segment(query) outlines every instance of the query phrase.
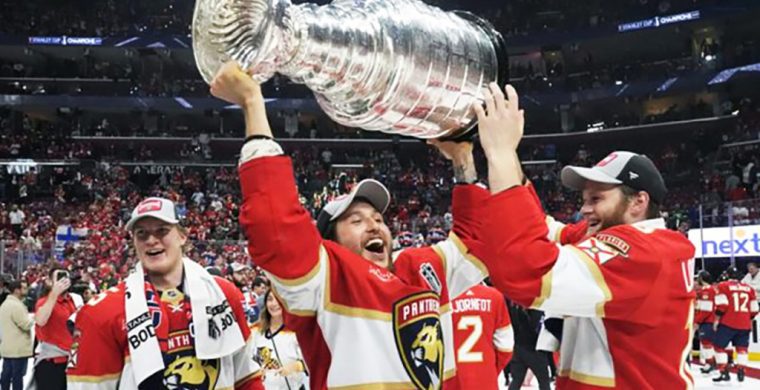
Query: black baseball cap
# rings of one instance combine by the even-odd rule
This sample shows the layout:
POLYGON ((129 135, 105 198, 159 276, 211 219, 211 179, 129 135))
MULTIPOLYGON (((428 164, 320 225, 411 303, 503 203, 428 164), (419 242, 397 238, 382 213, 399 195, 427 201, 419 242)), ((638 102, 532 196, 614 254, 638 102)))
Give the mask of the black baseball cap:
POLYGON ((565 166, 561 173, 561 180, 566 187, 577 190, 583 190, 587 181, 609 184, 625 185, 637 190, 647 192, 654 202, 661 205, 667 192, 664 180, 652 161, 647 156, 625 151, 614 151, 594 166, 590 168, 575 166, 565 166))
POLYGON ((329 229, 330 223, 338 219, 350 206, 355 200, 360 199, 366 201, 382 214, 385 212, 390 202, 390 194, 386 187, 378 181, 373 179, 366 179, 359 182, 350 193, 336 198, 325 205, 320 212, 317 218, 317 227, 322 237, 326 237, 329 229))

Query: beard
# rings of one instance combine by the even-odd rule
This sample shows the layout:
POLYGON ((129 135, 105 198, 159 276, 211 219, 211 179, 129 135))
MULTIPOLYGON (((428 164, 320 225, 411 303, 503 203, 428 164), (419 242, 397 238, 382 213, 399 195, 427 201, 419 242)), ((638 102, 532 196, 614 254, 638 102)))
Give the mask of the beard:
POLYGON ((612 227, 625 224, 624 217, 626 211, 629 203, 627 199, 621 199, 619 203, 615 207, 612 213, 608 216, 602 218, 598 232, 599 232, 612 227))

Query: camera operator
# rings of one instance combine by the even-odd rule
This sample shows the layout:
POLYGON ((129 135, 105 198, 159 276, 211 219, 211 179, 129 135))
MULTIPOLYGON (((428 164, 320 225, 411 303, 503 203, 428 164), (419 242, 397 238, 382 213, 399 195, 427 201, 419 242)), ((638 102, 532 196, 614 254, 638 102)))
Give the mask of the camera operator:
POLYGON ((68 291, 71 286, 71 280, 68 271, 59 267, 53 267, 49 272, 43 290, 35 308, 35 331, 38 342, 34 366, 34 380, 38 389, 53 390, 66 390, 66 366, 73 339, 66 322, 82 303, 79 296, 71 295, 68 291))

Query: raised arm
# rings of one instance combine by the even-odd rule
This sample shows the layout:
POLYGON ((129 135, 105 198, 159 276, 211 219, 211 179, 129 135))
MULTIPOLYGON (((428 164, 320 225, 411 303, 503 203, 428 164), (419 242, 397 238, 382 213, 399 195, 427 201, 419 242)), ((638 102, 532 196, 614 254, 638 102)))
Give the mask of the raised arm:
POLYGON ((488 113, 479 106, 475 108, 479 118, 481 140, 489 162, 489 174, 492 196, 487 203, 487 220, 483 227, 482 240, 488 249, 488 255, 484 258, 495 286, 512 300, 522 305, 554 314, 588 317, 600 317, 630 320, 631 313, 648 303, 653 305, 658 302, 646 301, 658 278, 676 267, 670 266, 663 272, 663 255, 677 253, 677 260, 684 263, 693 256, 693 249, 687 241, 674 234, 665 233, 663 220, 641 229, 627 225, 615 226, 579 243, 561 246, 549 239, 549 231, 543 211, 528 187, 523 186, 517 172, 518 160, 516 150, 522 136, 524 119, 519 109, 516 91, 511 87, 507 87, 508 102, 499 89, 493 86, 485 93, 488 113))
POLYGON ((300 204, 291 160, 283 155, 282 148, 273 140, 266 114, 263 97, 259 85, 246 74, 234 63, 226 63, 210 85, 212 94, 227 101, 241 106, 246 120, 246 141, 241 151, 239 172, 243 203, 240 212, 240 222, 248 240, 249 253, 255 263, 270 274, 273 283, 287 310, 293 313, 312 314, 318 306, 318 293, 324 285, 324 268, 326 261, 321 248, 321 238, 313 223, 310 215, 300 204))
POLYGON ((452 211, 454 223, 448 239, 433 246, 433 248, 443 260, 450 297, 456 297, 467 289, 479 283, 488 275, 486 267, 479 258, 484 254, 483 246, 478 237, 484 218, 482 206, 491 194, 482 186, 475 184, 478 178, 473 156, 473 144, 467 141, 461 142, 447 141, 443 142, 435 140, 427 142, 436 147, 446 159, 451 161, 456 183, 455 187, 452 193, 452 211))

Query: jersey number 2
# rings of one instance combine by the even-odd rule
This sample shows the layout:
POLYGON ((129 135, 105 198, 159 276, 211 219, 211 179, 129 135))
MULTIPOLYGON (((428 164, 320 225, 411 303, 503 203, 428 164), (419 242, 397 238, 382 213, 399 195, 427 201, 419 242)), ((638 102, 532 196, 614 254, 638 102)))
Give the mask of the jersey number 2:
POLYGON ((734 312, 749 312, 748 304, 749 302, 749 294, 745 293, 734 293, 732 295, 734 303, 734 312))
POLYGON ((458 322, 457 327, 458 330, 466 330, 472 327, 472 331, 457 350, 457 361, 470 363, 483 361, 483 353, 472 351, 482 335, 483 329, 482 319, 478 316, 462 316, 458 322))

